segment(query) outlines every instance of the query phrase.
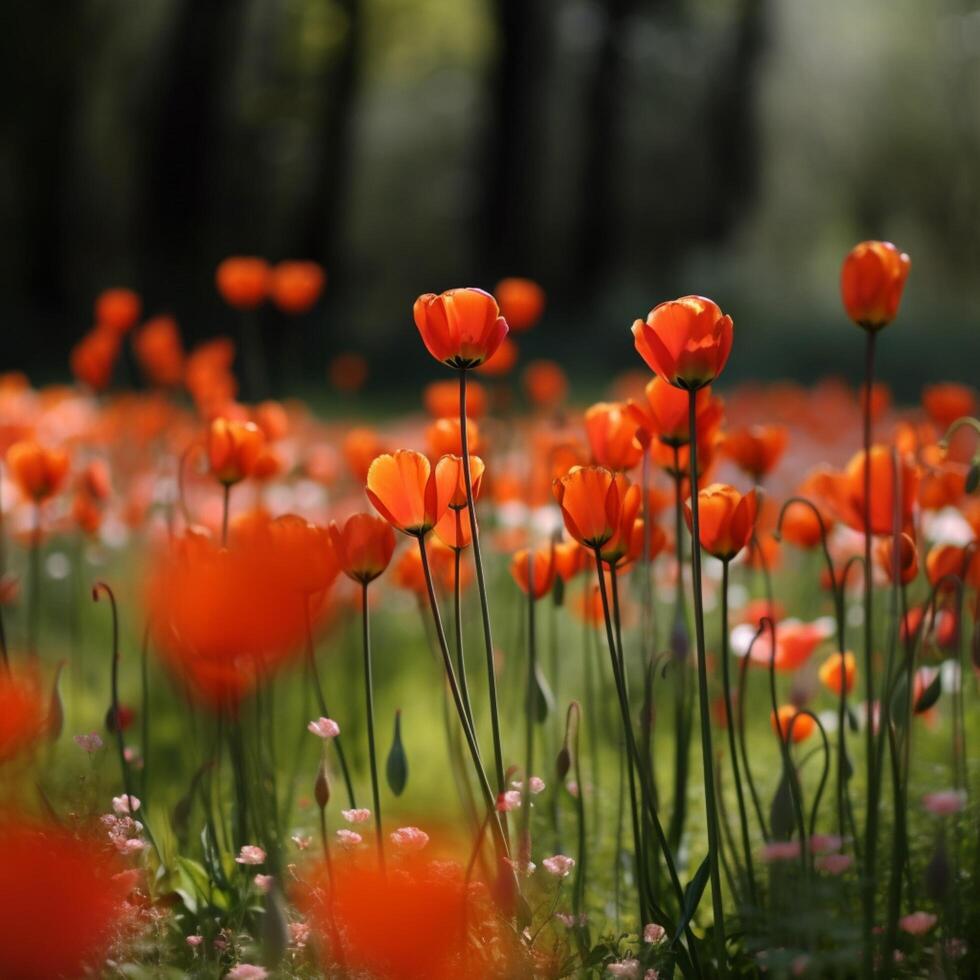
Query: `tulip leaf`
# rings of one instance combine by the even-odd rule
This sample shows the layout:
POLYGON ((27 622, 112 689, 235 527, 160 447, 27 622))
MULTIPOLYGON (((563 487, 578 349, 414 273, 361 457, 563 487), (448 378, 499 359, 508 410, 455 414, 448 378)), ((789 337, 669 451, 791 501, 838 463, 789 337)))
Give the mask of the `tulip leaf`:
POLYGON ((536 666, 534 674, 533 710, 535 719, 539 724, 543 724, 554 709, 555 705, 554 696, 546 679, 540 669, 536 666))
POLYGON ((781 840, 790 840, 794 827, 795 816, 789 768, 784 764, 782 775, 771 805, 770 816, 771 829, 774 837, 781 840))
POLYGON ((937 671, 935 677, 918 697, 914 707, 915 713, 923 713, 935 705, 939 698, 942 691, 941 672, 937 671))
POLYGON ((395 796, 400 796, 404 790, 408 780, 408 762, 401 736, 401 711, 397 710, 395 715, 393 741, 386 761, 386 776, 389 787, 395 796))
POLYGON ((676 943, 694 917, 708 882, 710 871, 710 857, 706 856, 697 870, 694 876, 687 884, 685 888, 682 911, 676 930, 671 942, 672 946, 676 943))

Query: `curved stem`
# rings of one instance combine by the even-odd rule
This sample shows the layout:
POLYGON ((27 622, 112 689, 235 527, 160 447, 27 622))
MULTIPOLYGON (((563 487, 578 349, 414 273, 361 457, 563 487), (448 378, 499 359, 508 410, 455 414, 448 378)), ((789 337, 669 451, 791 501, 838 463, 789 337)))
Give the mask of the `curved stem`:
POLYGON ((466 369, 459 369, 459 402, 461 449, 475 568, 480 599, 485 648, 496 780, 498 793, 505 791, 505 782, 494 664, 494 652, 486 585, 480 545, 478 526, 473 493, 466 423, 466 369))

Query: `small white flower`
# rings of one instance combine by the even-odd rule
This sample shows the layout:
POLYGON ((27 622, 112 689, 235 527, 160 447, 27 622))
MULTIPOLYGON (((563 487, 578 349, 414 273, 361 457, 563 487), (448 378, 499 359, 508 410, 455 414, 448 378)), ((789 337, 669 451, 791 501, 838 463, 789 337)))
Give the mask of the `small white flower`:
POLYGON ((417 851, 422 849, 429 843, 429 835, 417 827, 410 826, 397 829, 389 835, 391 841, 395 846, 408 851, 417 851))
POLYGON ((254 883, 259 892, 263 894, 268 894, 272 887, 274 880, 273 875, 260 874, 256 874, 253 880, 254 883))
POLYGON ((334 738, 340 734, 340 729, 338 724, 331 719, 324 717, 309 722, 307 727, 310 732, 322 739, 334 738))
POLYGON ((354 847, 360 845, 363 839, 361 835, 356 832, 345 829, 340 829, 336 831, 336 836, 339 844, 346 847, 354 847))
POLYGON ((666 937, 666 932, 663 926, 656 923, 648 923, 645 927, 643 937, 645 942, 651 944, 660 944, 666 937))
POLYGON ((561 878, 567 877, 575 866, 575 860, 568 856, 559 854, 551 857, 545 858, 542 862, 543 867, 552 875, 561 878))
POLYGON ((80 734, 73 737, 74 742, 87 753, 92 754, 103 747, 103 742, 101 737, 95 731, 88 734, 80 734))
POLYGON ((135 796, 121 795, 122 796, 113 797, 112 802, 113 808, 116 814, 125 815, 136 812, 140 807, 141 803, 135 796))
POLYGON ((372 814, 370 809, 365 808, 344 809, 340 812, 344 820, 352 824, 357 824, 366 822, 370 819, 372 814))
POLYGON ((263 863, 266 859, 266 853, 261 847, 254 845, 245 845, 241 849, 238 857, 235 859, 237 863, 244 865, 258 865, 263 863))

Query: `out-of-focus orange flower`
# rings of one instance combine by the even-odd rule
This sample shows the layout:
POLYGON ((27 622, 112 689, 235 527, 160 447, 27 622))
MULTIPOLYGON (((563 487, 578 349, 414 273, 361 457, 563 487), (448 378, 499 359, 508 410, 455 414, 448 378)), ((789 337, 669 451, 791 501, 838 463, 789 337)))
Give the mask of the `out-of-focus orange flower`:
POLYGON ((621 471, 633 468, 642 457, 642 448, 636 438, 637 423, 621 404, 600 402, 590 407, 585 414, 585 425, 594 463, 615 471, 621 471))
POLYGON ((269 522, 268 528, 271 544, 271 560, 276 564, 279 574, 291 589, 306 595, 322 592, 330 587, 340 570, 338 558, 328 530, 294 514, 284 514, 269 522))
POLYGON ((514 580, 524 593, 532 595, 534 599, 540 599, 550 592, 554 584, 556 571, 554 545, 549 544, 531 549, 523 549, 515 553, 510 564, 510 571, 514 580))
POLYGON ((20 441, 10 446, 6 454, 6 463, 9 474, 23 496, 29 500, 39 503, 58 493, 64 484, 69 470, 69 457, 65 450, 46 448, 33 441, 20 441))
MULTIPOLYGON (((492 936, 501 929, 497 913, 490 901, 488 888, 468 885, 465 864, 431 853, 432 845, 410 854, 400 850, 390 857, 387 872, 369 857, 355 854, 333 862, 331 871, 318 868, 302 882, 295 901, 311 926, 326 964, 340 961, 348 971, 394 980, 448 980, 462 976, 489 976, 497 973, 486 960, 491 943, 469 930, 478 923, 480 936, 492 936)), ((498 953, 506 946, 497 940, 491 942, 498 953)), ((503 964, 501 975, 510 975, 503 964)))
POLYGON ((553 408, 565 401, 568 389, 568 379, 562 368, 554 360, 538 359, 528 363, 523 374, 524 387, 531 404, 541 408, 553 408))
POLYGON ((366 480, 368 471, 373 460, 387 451, 387 447, 375 430, 364 427, 357 427, 349 430, 344 437, 342 446, 344 457, 352 474, 359 483, 366 480))
POLYGON ((71 515, 72 520, 78 529, 89 536, 94 536, 99 530, 102 525, 103 517, 103 512, 92 497, 80 491, 76 491, 72 498, 71 515))
POLYGON ((771 713, 771 722, 773 730, 784 740, 790 739, 795 743, 802 742, 813 734, 816 730, 816 724, 810 715, 801 713, 795 705, 788 704, 779 707, 778 713, 771 713))
POLYGON ((256 308, 266 300, 270 287, 270 267, 264 259, 252 256, 235 256, 227 258, 220 263, 216 272, 216 285, 219 293, 228 305, 239 310, 250 310, 256 308))
POLYGON ((922 404, 929 417, 943 432, 958 418, 977 415, 977 401, 974 389, 966 385, 948 382, 924 387, 922 394, 922 404))
MULTIPOLYGON (((710 554, 724 561, 730 561, 745 547, 752 535, 755 525, 757 510, 757 499, 755 489, 742 496, 735 488, 722 484, 712 484, 698 493, 699 512, 699 533, 701 546, 710 554)), ((691 504, 688 500, 684 505, 689 530, 692 524, 691 504)))
POLYGON ((531 279, 518 277, 509 277, 501 280, 493 290, 502 314, 513 331, 520 332, 531 328, 537 323, 543 312, 545 304, 545 294, 543 289, 531 279))
POLYGON ((723 370, 731 350, 733 335, 732 317, 723 314, 712 300, 699 296, 686 296, 679 299, 662 303, 650 311, 645 321, 637 319, 632 326, 636 349, 652 371, 674 386, 687 389, 698 389, 711 383, 723 370))
POLYGON ((758 628, 762 625, 762 620, 766 618, 777 624, 785 615, 785 609, 777 602, 770 603, 766 598, 751 599, 742 610, 739 618, 740 622, 748 624, 758 628))
MULTIPOLYGON (((898 568, 900 583, 907 584, 913 581, 919 572, 918 555, 915 543, 910 535, 903 533, 899 537, 898 568)), ((876 550, 876 555, 879 566, 884 570, 890 581, 894 581, 895 564, 894 543, 893 535, 879 541, 876 550)))
POLYGON ((211 424, 208 435, 208 457, 212 476, 227 487, 252 475, 263 449, 265 441, 260 429, 253 423, 217 418, 211 424))
POLYGON ((109 386, 119 349, 119 338, 109 330, 104 328, 96 328, 84 336, 73 348, 70 355, 70 364, 71 370, 76 379, 95 391, 102 391, 109 386))
POLYGON ((500 344, 496 351, 475 369, 482 375, 499 377, 507 374, 513 369, 518 360, 519 350, 513 339, 507 336, 500 344))
POLYGON ((233 710, 242 697, 297 650, 305 637, 307 597, 296 588, 296 579, 284 576, 273 542, 264 521, 249 527, 237 527, 228 547, 221 547, 208 536, 193 531, 177 539, 152 562, 145 595, 157 651, 193 695, 215 710, 233 710))
POLYGON ((410 548, 402 552, 393 569, 393 579, 395 585, 423 598, 427 596, 427 586, 420 551, 414 548, 410 548))
POLYGON ((821 683, 832 693, 839 696, 842 689, 842 683, 847 693, 852 692, 857 672, 855 656, 850 652, 841 653, 837 652, 830 655, 821 665, 818 672, 821 683))
POLYGON ((611 539, 619 527, 622 503, 619 486, 612 472, 605 468, 594 466, 585 467, 575 466, 563 477, 556 479, 553 484, 553 492, 562 512, 566 529, 572 537, 582 545, 590 549, 599 548, 611 539))
MULTIPOLYGON (((424 407, 430 416, 436 419, 460 417, 459 384, 454 380, 442 380, 430 383, 425 388, 423 394, 424 407)), ((487 407, 487 398, 486 389, 476 381, 468 381, 466 412, 468 418, 478 420, 485 415, 487 407)))
POLYGON ((414 319, 426 347, 435 359, 457 369, 473 368, 483 363, 494 354, 507 335, 508 327, 506 320, 501 316, 497 302, 490 294, 480 289, 468 287, 449 290, 440 294, 424 294, 417 299, 414 306, 414 319))
POLYGON ((588 556, 582 545, 575 541, 568 542, 557 542, 554 547, 556 572, 563 581, 567 583, 584 569, 588 556))
POLYGON ((788 439, 788 429, 781 425, 756 425, 729 431, 725 437, 724 448, 729 457, 748 475, 757 483, 773 470, 785 450, 788 439))
MULTIPOLYGON (((626 407, 640 428, 646 429, 652 437, 669 446, 686 446, 690 439, 688 409, 688 395, 657 375, 645 385, 643 401, 631 400, 626 407)), ((702 387, 696 395, 696 410, 699 435, 716 429, 721 420, 723 408, 720 400, 712 396, 710 387, 702 387)))
POLYGON ((966 554, 964 548, 949 544, 937 544, 932 547, 927 554, 925 563, 926 571, 930 584, 941 589, 940 583, 945 579, 944 585, 947 590, 952 590, 955 586, 949 576, 960 578, 965 574, 966 554))
POLYGON ((41 687, 39 679, 34 672, 17 673, 4 668, 0 673, 0 763, 6 762, 29 751, 41 741, 47 730, 48 707, 47 698, 41 687))
POLYGON ((360 513, 350 516, 342 527, 331 522, 329 532, 341 570, 351 579, 365 585, 372 581, 383 573, 390 562, 395 546, 395 538, 391 527, 384 519, 370 514, 360 513))
POLYGON ((781 561, 781 550, 779 542, 772 533, 762 533, 758 531, 756 536, 749 541, 749 548, 745 557, 746 567, 763 571, 770 571, 778 568, 781 561))
POLYGON ((287 411, 279 401, 267 400, 256 406, 253 415, 253 420, 262 432, 265 439, 269 442, 275 442, 285 438, 289 432, 289 417, 287 411))
POLYGON ((458 487, 458 470, 452 466, 434 467, 423 454, 409 450, 400 450, 392 454, 384 454, 373 461, 367 474, 366 493, 371 503, 393 527, 407 534, 419 537, 427 533, 445 512, 458 487))
POLYGON ((355 352, 341 352, 334 356, 328 364, 327 374, 329 382, 335 390, 345 393, 355 393, 363 387, 368 377, 369 369, 367 358, 362 354, 355 352))
MULTIPOLYGON (((781 529, 782 538, 797 547, 808 550, 819 546, 822 540, 821 527, 821 518, 823 522, 823 528, 829 535, 834 523, 833 518, 814 501, 817 511, 803 503, 797 501, 789 504, 783 514, 781 529)), ((810 500, 805 491, 805 487, 801 487, 798 495, 810 500)))
POLYGON ((921 448, 918 459, 920 466, 920 474, 918 498, 921 508, 928 510, 936 510, 948 506, 957 506, 965 493, 968 465, 955 459, 936 444, 930 444, 921 448))
MULTIPOLYGON (((870 456, 872 498, 870 502, 870 533, 875 534, 893 534, 896 482, 891 449, 881 445, 871 446, 870 456)), ((865 499, 864 484, 866 461, 862 450, 855 455, 847 466, 840 489, 841 495, 842 517, 854 530, 865 531, 865 499)), ((911 520, 918 486, 918 475, 916 470, 903 455, 898 461, 897 486, 900 519, 903 527, 911 520)))
MULTIPOLYGON (((426 428, 426 438, 431 455, 435 457, 447 454, 461 455, 462 451, 462 445, 460 421, 458 417, 447 417, 435 420, 426 428)), ((470 418, 466 418, 467 445, 470 453, 481 452, 480 432, 477 423, 470 418)))
POLYGON ((780 622, 776 631, 776 650, 773 658, 772 635, 770 630, 766 629, 751 648, 751 662, 768 668, 771 662, 777 671, 793 672, 806 663, 819 645, 826 640, 829 634, 829 627, 821 620, 809 623, 791 619, 787 619, 780 622))
POLYGON ((124 335, 133 328, 139 319, 142 311, 142 303, 138 293, 126 288, 111 288, 105 290, 96 298, 94 310, 94 322, 99 326, 110 330, 118 336, 124 335))
POLYGON ((215 338, 196 347, 187 358, 184 376, 184 384, 204 418, 214 418, 226 404, 234 399, 238 387, 231 369, 235 356, 235 344, 228 338, 215 338))
POLYGON ((145 378, 150 384, 162 387, 171 388, 179 386, 183 379, 185 358, 177 321, 171 315, 160 315, 149 320, 141 326, 134 336, 133 349, 140 368, 145 378))
POLYGON ((901 252, 890 242, 865 241, 854 247, 845 258, 841 273, 841 292, 844 308, 849 318, 864 329, 875 331, 889 324, 897 314, 904 287, 911 265, 908 255, 901 252))
POLYGON ((269 292, 272 302, 284 313, 294 315, 305 313, 313 307, 321 295, 326 277, 322 268, 317 262, 288 260, 278 263, 271 271, 269 278, 269 292))
POLYGON ((131 883, 123 873, 125 867, 103 838, 75 833, 58 823, 43 823, 8 812, 0 821, 0 975, 21 980, 46 980, 57 977, 75 977, 102 972, 102 965, 125 914, 124 902, 131 889, 131 883))
MULTIPOLYGON (((879 420, 889 409, 892 401, 890 389, 882 382, 874 382, 871 389, 870 404, 870 412, 872 420, 879 420)), ((862 386, 859 391, 859 403, 863 415, 868 400, 866 386, 862 386)))

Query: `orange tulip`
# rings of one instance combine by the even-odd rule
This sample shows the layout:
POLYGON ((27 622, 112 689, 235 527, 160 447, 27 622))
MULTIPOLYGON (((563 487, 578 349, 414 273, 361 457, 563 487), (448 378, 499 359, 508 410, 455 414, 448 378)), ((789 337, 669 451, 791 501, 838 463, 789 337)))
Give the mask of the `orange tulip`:
POLYGON ((48 699, 40 684, 37 676, 32 671, 20 675, 5 668, 0 671, 0 763, 4 763, 28 752, 39 743, 47 732, 48 708, 48 699))
MULTIPOLYGON (((896 483, 891 450, 880 444, 871 447, 870 458, 872 485, 872 495, 870 510, 870 530, 872 534, 893 534, 896 483)), ((852 529, 865 531, 865 495, 864 491, 865 455, 863 450, 854 456, 847 467, 840 488, 843 517, 852 529)), ((910 522, 914 508, 918 483, 918 473, 903 455, 898 461, 898 475, 899 513, 903 528, 910 522)))
POLYGON ((285 438, 289 432, 289 416, 282 404, 273 400, 267 400, 255 407, 253 414, 253 420, 262 432, 265 439, 269 442, 276 442, 285 438))
POLYGON ((950 544, 937 544, 930 549, 927 555, 925 564, 927 576, 931 585, 940 589, 952 590, 955 586, 950 576, 962 578, 965 572, 966 554, 963 548, 950 544))
POLYGON ((509 277, 501 280, 493 291, 502 312, 512 331, 519 332, 532 328, 541 317, 545 304, 545 292, 534 280, 518 277, 509 277))
POLYGON ((725 438, 724 449, 737 465, 758 484, 775 467, 785 450, 788 438, 788 431, 784 425, 758 425, 730 431, 725 438))
POLYGON ((112 288, 101 292, 95 301, 94 318, 97 325, 108 329, 118 336, 127 333, 138 321, 142 311, 141 299, 136 292, 125 288, 112 288))
POLYGON ((368 470, 366 493, 371 503, 393 527, 409 535, 420 537, 427 533, 445 512, 458 487, 458 469, 450 465, 432 467, 428 459, 420 453, 408 450, 400 450, 392 454, 385 454, 375 459, 368 470))
MULTIPOLYGON (((439 486, 448 488, 449 492, 448 508, 456 510, 460 510, 467 507, 467 494, 465 472, 462 458, 455 454, 443 454, 436 463, 437 479, 439 486)), ((485 471, 483 460, 477 456, 471 455, 469 460, 471 487, 474 500, 479 498, 485 471)))
POLYGON ((903 290, 910 268, 910 258, 889 242, 865 241, 854 247, 844 260, 841 273, 841 291, 844 308, 851 320, 866 330, 875 331, 889 324, 897 314, 903 290))
MULTIPOLYGON (((627 408, 637 424, 667 446, 686 446, 689 441, 688 395, 657 375, 644 388, 644 402, 630 401, 627 408)), ((709 387, 703 387, 697 391, 696 400, 697 426, 699 434, 716 429, 721 420, 722 408, 720 400, 713 397, 709 387)))
POLYGON ((723 314, 717 304, 705 297, 686 296, 679 299, 662 303, 649 312, 646 320, 636 320, 632 328, 636 349, 650 368, 667 382, 679 388, 698 389, 711 383, 723 370, 731 350, 733 335, 732 317, 723 314))
POLYGON ((421 555, 418 549, 410 548, 401 554, 393 569, 393 579, 396 586, 404 589, 424 599, 427 595, 427 584, 422 563, 421 555))
POLYGON ((634 543, 634 527, 638 522, 642 500, 642 493, 640 487, 634 484, 632 486, 620 472, 615 475, 616 491, 621 502, 618 524, 614 534, 601 548, 601 558, 613 568, 630 555, 631 548, 634 543))
MULTIPOLYGON (((917 550, 913 539, 907 533, 902 533, 899 538, 898 570, 901 583, 907 584, 913 581, 917 576, 919 567, 917 550)), ((879 542, 876 552, 879 565, 885 572, 890 581, 894 581, 895 560, 894 551, 894 539, 891 535, 879 542)))
POLYGON ((529 400, 534 405, 541 408, 554 408, 565 400, 568 389, 568 379, 561 367, 553 361, 542 359, 528 362, 523 375, 523 384, 529 400))
POLYGON ((284 514, 269 523, 267 530, 271 540, 271 559, 282 581, 293 590, 309 596, 326 590, 331 586, 340 570, 333 542, 327 529, 311 523, 304 518, 294 514, 284 514))
MULTIPOLYGON (((434 381, 426 386, 423 395, 424 406, 429 415, 435 419, 458 417, 460 413, 459 386, 455 380, 434 381)), ((466 411, 468 419, 479 420, 486 413, 487 405, 486 389, 476 381, 468 381, 466 411)))
POLYGON ((391 526, 383 519, 372 514, 360 513, 349 517, 342 528, 333 522, 329 527, 329 533, 341 570, 350 578, 364 585, 372 581, 383 573, 390 562, 395 546, 395 538, 391 526))
POLYGON ((922 404, 931 420, 944 431, 957 419, 966 416, 975 416, 977 412, 977 401, 974 389, 966 385, 948 382, 924 387, 922 395, 922 404))
POLYGON ((329 361, 327 373, 329 382, 335 390, 345 393, 355 393, 363 387, 368 377, 369 369, 368 361, 362 354, 355 352, 340 352, 329 361))
POLYGON ((269 292, 271 300, 283 313, 295 315, 307 312, 314 306, 322 292, 325 281, 325 273, 320 265, 311 261, 282 261, 273 268, 269 276, 269 292))
POLYGON ((642 448, 635 438, 637 426, 635 421, 621 404, 601 402, 592 406, 585 412, 585 425, 594 463, 615 471, 621 471, 633 468, 642 457, 642 448))
POLYGON ((161 315, 147 321, 134 336, 133 347, 138 364, 145 377, 151 384, 163 387, 177 387, 183 379, 184 369, 184 354, 177 322, 171 315, 161 315))
POLYGON ((779 707, 778 713, 771 713, 771 722, 773 730, 784 740, 790 738, 794 743, 803 741, 816 731, 816 724, 810 715, 801 713, 796 706, 789 704, 779 707))
POLYGON ((69 456, 63 449, 47 449, 32 441, 21 441, 11 445, 6 454, 7 467, 11 478, 25 498, 39 503, 58 493, 67 478, 69 467, 69 456))
MULTIPOLYGON (((757 511, 757 497, 754 489, 744 496, 731 486, 715 483, 700 491, 698 497, 700 543, 706 552, 724 561, 729 561, 736 556, 749 541, 754 529, 757 511)), ((689 500, 684 504, 689 530, 692 524, 691 504, 689 500)))
POLYGON ((270 282, 270 271, 268 263, 264 259, 248 256, 228 257, 220 263, 216 272, 216 285, 219 293, 228 305, 240 310, 250 310, 259 306, 268 297, 270 282))
POLYGON ((230 486, 252 475, 264 448, 265 441, 261 431, 254 423, 218 418, 211 423, 208 436, 208 455, 211 472, 218 481, 226 486, 230 486))
POLYGON ((548 545, 531 549, 523 549, 515 553, 510 564, 511 575, 519 587, 526 595, 530 594, 535 599, 540 599, 549 593, 553 587, 556 573, 554 545, 548 545))
POLYGON ((468 515, 464 513, 462 509, 449 507, 436 523, 433 530, 437 538, 445 545, 454 550, 462 550, 469 546, 472 540, 470 523, 468 515))
POLYGON ((563 582, 567 583, 584 569, 588 557, 581 544, 576 541, 569 542, 557 542, 554 547, 556 572, 563 582))
POLYGON ((72 349, 70 355, 70 367, 75 378, 95 391, 101 391, 109 386, 119 351, 119 338, 109 330, 104 328, 96 328, 84 336, 72 349))
POLYGON ((553 492, 561 509, 566 528, 571 536, 582 545, 591 549, 599 548, 611 539, 619 527, 622 504, 619 486, 613 474, 606 468, 594 466, 587 467, 575 466, 563 477, 556 479, 553 484, 553 492))
POLYGON ((414 306, 415 323, 429 352, 438 360, 454 368, 463 369, 476 367, 491 357, 506 337, 508 330, 507 321, 501 316, 496 300, 487 292, 474 288, 450 289, 442 294, 424 294, 417 299, 414 306))
POLYGON ((344 457, 351 472, 358 482, 366 481, 368 471, 373 460, 387 451, 387 447, 375 430, 361 427, 356 427, 349 430, 344 437, 342 446, 344 457))
MULTIPOLYGON (((447 454, 461 454, 462 450, 461 427, 458 417, 439 418, 427 427, 426 438, 431 455, 435 457, 447 454)), ((466 419, 467 448, 471 453, 479 452, 481 448, 479 427, 471 418, 466 419)))
POLYGON ((510 336, 504 338, 494 353, 488 357, 483 363, 476 366, 475 370, 482 375, 499 377, 508 374, 514 367, 518 360, 519 350, 517 345, 510 336))
MULTIPOLYGON (((776 634, 775 656, 773 652, 771 631, 766 630, 753 645, 751 652, 751 662, 767 668, 771 665, 778 671, 789 672, 795 671, 807 662, 819 645, 827 639, 830 631, 822 621, 808 622, 791 619, 780 621, 776 634)), ((772 611, 768 611, 766 615, 771 615, 772 611)))
MULTIPOLYGON (((794 502, 789 505, 784 512, 781 527, 781 537, 797 547, 808 550, 819 546, 822 540, 820 519, 811 507, 799 502, 794 502)), ((833 520, 818 507, 824 528, 828 535, 833 525, 833 520)))
POLYGON ((821 665, 818 672, 820 680, 829 691, 839 696, 843 685, 848 694, 853 690, 856 674, 856 662, 852 653, 846 651, 843 655, 837 652, 828 657, 821 665))

